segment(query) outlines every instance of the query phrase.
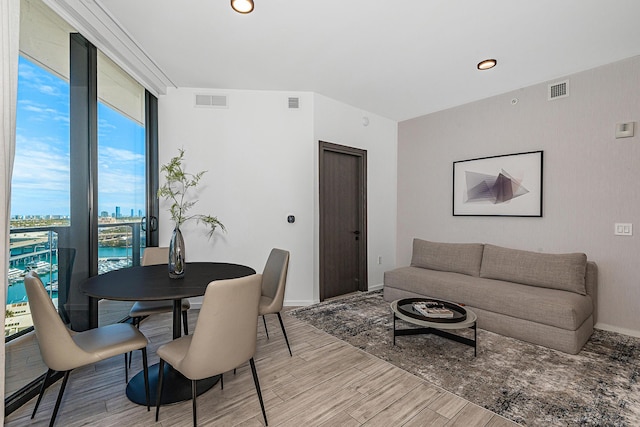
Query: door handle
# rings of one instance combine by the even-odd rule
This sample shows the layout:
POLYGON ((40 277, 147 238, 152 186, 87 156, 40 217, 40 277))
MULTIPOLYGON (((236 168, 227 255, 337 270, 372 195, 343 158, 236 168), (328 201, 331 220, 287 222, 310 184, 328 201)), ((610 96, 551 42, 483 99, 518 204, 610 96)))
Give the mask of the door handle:
MULTIPOLYGON (((149 223, 150 231, 156 231, 157 229, 158 222, 157 217, 153 216, 152 216, 150 217, 149 218, 149 223)), ((143 231, 146 231, 147 220, 146 216, 141 219, 141 227, 143 231)))
POLYGON ((158 229, 158 218, 154 216, 151 216, 149 223, 151 232, 152 231, 157 231, 158 229))

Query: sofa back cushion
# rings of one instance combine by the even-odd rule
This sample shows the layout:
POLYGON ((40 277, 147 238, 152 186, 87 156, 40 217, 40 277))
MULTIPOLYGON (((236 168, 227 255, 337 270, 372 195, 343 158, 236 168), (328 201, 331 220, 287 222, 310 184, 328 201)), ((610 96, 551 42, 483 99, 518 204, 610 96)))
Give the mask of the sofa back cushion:
POLYGON ((587 258, 585 254, 581 253, 555 254, 546 254, 506 248, 487 244, 484 248, 480 277, 507 281, 541 287, 564 290, 586 295, 585 280, 587 258))
POLYGON ((447 243, 432 242, 415 238, 413 242, 413 250, 411 266, 424 268, 441 271, 454 272, 478 277, 480 273, 480 267, 482 260, 483 248, 484 244, 469 244, 447 243))

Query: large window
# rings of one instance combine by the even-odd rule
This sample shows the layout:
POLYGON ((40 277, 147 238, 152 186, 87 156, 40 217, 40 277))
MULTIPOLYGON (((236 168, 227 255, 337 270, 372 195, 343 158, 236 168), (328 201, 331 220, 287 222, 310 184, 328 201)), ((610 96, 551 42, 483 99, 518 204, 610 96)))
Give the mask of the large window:
MULTIPOLYGON (((150 122, 155 134, 155 98, 105 55, 101 53, 39 0, 22 0, 16 131, 16 151, 12 183, 9 283, 6 305, 5 341, 20 336, 33 329, 23 278, 28 270, 37 271, 62 319, 74 329, 85 329, 94 322, 89 318, 93 312, 88 298, 79 291, 78 285, 88 276, 138 264, 147 239, 142 222, 147 215, 147 206, 155 204, 155 193, 147 180, 157 172, 147 158, 147 151, 155 152, 156 137, 151 139, 145 122, 150 122), (146 105, 153 102, 151 116, 146 111, 146 105)), ((32 336, 8 344, 6 348, 5 392, 10 395, 43 374, 46 369, 37 359, 40 354, 32 336), (21 345, 28 348, 16 350, 21 345)), ((117 321, 126 317, 130 304, 105 304, 98 308, 101 324, 117 321)))
POLYGON ((21 3, 21 27, 16 126, 16 146, 12 184, 9 280, 7 294, 5 324, 5 336, 11 336, 33 326, 22 279, 27 270, 37 271, 56 305, 58 290, 57 228, 70 226, 70 144, 69 34, 74 30, 38 1, 28 0, 21 3))
POLYGON ((141 220, 146 217, 145 164, 144 88, 107 57, 98 51, 97 61, 98 125, 98 255, 98 272, 101 273, 125 266, 139 265, 141 249, 146 246, 146 240, 141 225, 141 220))

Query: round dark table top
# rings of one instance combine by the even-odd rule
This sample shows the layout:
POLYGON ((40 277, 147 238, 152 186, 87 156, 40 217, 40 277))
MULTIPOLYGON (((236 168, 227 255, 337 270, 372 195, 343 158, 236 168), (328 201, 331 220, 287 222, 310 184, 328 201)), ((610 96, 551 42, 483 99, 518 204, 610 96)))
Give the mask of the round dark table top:
POLYGON ((184 298, 195 297, 203 295, 210 281, 236 278, 248 276, 257 273, 250 267, 237 264, 206 262, 186 263, 185 276, 180 279, 169 278, 167 265, 138 266, 116 270, 100 275, 91 277, 80 285, 80 290, 91 297, 115 300, 127 301, 174 300, 184 298))

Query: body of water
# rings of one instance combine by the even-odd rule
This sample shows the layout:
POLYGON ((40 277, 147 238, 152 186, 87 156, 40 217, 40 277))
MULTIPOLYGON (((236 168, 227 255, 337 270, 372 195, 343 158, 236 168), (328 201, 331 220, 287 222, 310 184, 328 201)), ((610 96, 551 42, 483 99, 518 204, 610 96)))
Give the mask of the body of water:
MULTIPOLYGON (((103 273, 113 270, 130 266, 131 264, 131 248, 117 247, 99 247, 98 251, 99 261, 99 273, 103 273)), ((53 253, 50 261, 48 256, 43 256, 39 259, 31 263, 34 268, 35 262, 40 261, 45 263, 49 266, 47 267, 42 263, 40 268, 36 270, 52 298, 57 298, 57 286, 58 282, 57 261, 55 253, 53 253)), ((7 290, 7 297, 6 304, 10 304, 25 301, 27 301, 26 292, 23 280, 11 281, 7 290)), ((27 266, 19 265, 11 265, 12 268, 16 268, 23 271, 27 270, 27 266)))

